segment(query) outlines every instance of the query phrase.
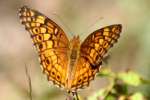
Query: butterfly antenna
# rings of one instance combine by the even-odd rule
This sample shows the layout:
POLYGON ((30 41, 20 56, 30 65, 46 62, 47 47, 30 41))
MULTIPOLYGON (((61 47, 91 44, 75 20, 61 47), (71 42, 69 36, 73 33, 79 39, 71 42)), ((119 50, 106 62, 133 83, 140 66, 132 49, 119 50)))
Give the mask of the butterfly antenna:
POLYGON ((65 23, 59 15, 55 13, 51 13, 54 15, 60 20, 63 25, 65 25, 65 26, 73 38, 74 35, 71 30, 65 23))
POLYGON ((79 97, 77 92, 72 92, 74 98, 72 99, 75 100, 79 100, 79 97))
MULTIPOLYGON (((87 27, 87 29, 89 29, 93 26, 99 21, 105 18, 101 17, 99 18, 87 27)), ((86 33, 86 31, 80 33, 82 34, 80 35, 81 39, 83 38, 82 35, 83 37, 86 33)))
POLYGON ((29 74, 28 68, 27 67, 25 63, 25 72, 28 80, 29 90, 29 99, 32 100, 33 100, 32 97, 32 89, 31 78, 29 74))

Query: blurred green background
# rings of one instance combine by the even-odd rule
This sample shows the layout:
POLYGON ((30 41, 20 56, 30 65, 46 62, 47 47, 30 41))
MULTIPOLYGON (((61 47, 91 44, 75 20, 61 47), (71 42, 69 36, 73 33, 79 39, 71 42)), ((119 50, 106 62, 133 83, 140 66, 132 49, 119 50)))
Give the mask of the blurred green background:
MULTIPOLYGON (((149 79, 150 75, 150 0, 0 0, 0 100, 28 100, 27 94, 28 90, 28 80, 25 73, 25 65, 27 65, 32 81, 32 85, 34 100, 65 100, 66 96, 66 92, 54 86, 47 81, 46 77, 42 73, 38 59, 38 55, 33 47, 30 37, 28 33, 20 23, 18 15, 18 10, 21 6, 26 5, 29 7, 37 10, 44 14, 53 20, 64 29, 70 39, 72 35, 80 35, 82 41, 92 32, 97 29, 101 28, 107 25, 116 24, 123 24, 123 30, 120 38, 117 44, 109 51, 110 57, 108 64, 114 72, 125 71, 123 70, 130 69, 138 73, 144 78, 149 79)), ((81 97, 86 97, 94 94, 95 92, 108 85, 108 81, 104 78, 99 77, 92 81, 89 87, 80 91, 81 97)), ((143 86, 133 88, 139 91, 150 97, 150 85, 141 85, 143 86)))

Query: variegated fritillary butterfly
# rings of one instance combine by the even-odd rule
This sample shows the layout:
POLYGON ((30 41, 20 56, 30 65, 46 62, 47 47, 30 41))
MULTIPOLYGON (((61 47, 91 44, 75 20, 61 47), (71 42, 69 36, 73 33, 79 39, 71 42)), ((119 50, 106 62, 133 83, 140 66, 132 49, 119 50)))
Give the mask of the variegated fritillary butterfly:
POLYGON ((74 36, 72 40, 70 42, 68 39, 65 33, 57 24, 47 17, 37 11, 36 11, 25 6, 20 9, 19 15, 22 23, 24 25, 25 25, 26 30, 29 31, 34 44, 38 52, 40 58, 40 62, 42 66, 43 70, 43 71, 47 76, 48 80, 53 82, 55 84, 60 87, 62 87, 66 90, 71 92, 75 92, 78 90, 77 89, 85 87, 89 85, 90 81, 94 79, 95 75, 99 70, 102 63, 103 56, 105 55, 109 48, 113 46, 113 44, 117 41, 120 36, 120 35, 122 28, 121 24, 118 24, 107 26, 103 28, 97 30, 92 33, 80 44, 79 36, 74 36))

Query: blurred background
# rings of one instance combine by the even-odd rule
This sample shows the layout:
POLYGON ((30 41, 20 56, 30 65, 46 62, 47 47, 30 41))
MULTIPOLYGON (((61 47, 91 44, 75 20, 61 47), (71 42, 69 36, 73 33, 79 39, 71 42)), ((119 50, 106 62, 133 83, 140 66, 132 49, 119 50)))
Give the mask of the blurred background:
MULTIPOLYGON (((82 41, 92 32, 98 29, 108 25, 115 24, 122 24, 123 28, 120 39, 116 45, 109 51, 110 59, 108 60, 108 64, 114 72, 123 71, 129 69, 139 73, 143 78, 149 79, 150 75, 150 17, 150 0, 0 0, 0 100, 28 100, 27 94, 29 90, 28 85, 28 80, 25 71, 25 64, 28 68, 28 70, 31 77, 34 100, 65 100, 66 96, 66 92, 56 87, 47 81, 47 78, 43 74, 41 70, 39 62, 37 53, 33 47, 29 34, 20 23, 18 15, 18 10, 21 6, 26 5, 30 8, 36 9, 50 18, 63 28, 67 35, 70 39, 73 35, 80 35, 81 41, 82 41)), ((89 87, 80 91, 81 96, 84 97, 90 96, 103 87, 107 86, 109 82, 105 79, 99 77, 92 81, 89 87)), ((148 97, 150 97, 150 85, 142 85, 142 86, 134 88, 135 89, 141 92, 148 97)))

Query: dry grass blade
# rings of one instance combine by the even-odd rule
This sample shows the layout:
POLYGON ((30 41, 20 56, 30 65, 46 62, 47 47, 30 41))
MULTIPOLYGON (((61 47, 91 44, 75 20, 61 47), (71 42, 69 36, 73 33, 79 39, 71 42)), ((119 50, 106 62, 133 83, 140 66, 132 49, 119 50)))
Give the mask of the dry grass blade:
POLYGON ((29 99, 32 100, 33 100, 32 97, 32 90, 31 77, 30 77, 28 69, 26 65, 25 66, 25 72, 28 80, 29 92, 29 99))

